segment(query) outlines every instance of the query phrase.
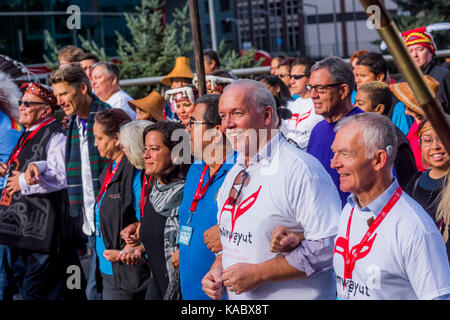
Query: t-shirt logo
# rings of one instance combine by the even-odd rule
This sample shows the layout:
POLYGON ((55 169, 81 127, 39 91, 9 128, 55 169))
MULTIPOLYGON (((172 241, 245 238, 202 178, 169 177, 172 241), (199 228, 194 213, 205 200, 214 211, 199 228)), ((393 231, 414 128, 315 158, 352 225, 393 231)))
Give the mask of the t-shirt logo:
POLYGON ((299 123, 304 120, 308 118, 310 115, 312 111, 312 109, 307 112, 302 114, 296 113, 294 113, 290 119, 296 121, 296 123, 295 130, 296 130, 299 123))
POLYGON ((232 214, 231 215, 231 226, 232 226, 230 235, 229 240, 231 240, 235 225, 237 219, 250 209, 253 206, 257 199, 262 186, 260 186, 257 191, 241 202, 238 206, 229 204, 229 199, 226 200, 221 211, 219 218, 219 223, 220 223, 223 212, 232 214))
MULTIPOLYGON (((336 241, 334 252, 343 256, 344 262, 346 264, 346 259, 350 261, 349 257, 353 256, 359 249, 361 245, 360 242, 351 248, 350 252, 348 252, 349 248, 349 240, 343 237, 339 237, 336 241)), ((376 233, 364 246, 359 253, 353 263, 349 268, 345 268, 344 275, 344 279, 352 278, 352 272, 356 263, 356 261, 361 259, 367 256, 371 250, 375 239, 377 235, 376 233)))

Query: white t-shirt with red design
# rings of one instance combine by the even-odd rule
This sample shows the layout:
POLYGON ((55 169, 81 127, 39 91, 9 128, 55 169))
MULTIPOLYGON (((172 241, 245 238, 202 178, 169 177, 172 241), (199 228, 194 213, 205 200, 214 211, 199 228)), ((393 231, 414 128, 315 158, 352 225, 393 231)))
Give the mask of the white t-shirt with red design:
MULTIPOLYGON (((278 254, 270 251, 270 242, 273 229, 280 224, 296 232, 303 232, 306 239, 316 240, 336 235, 341 206, 338 193, 330 177, 320 163, 312 156, 288 143, 281 135, 277 133, 259 154, 252 159, 246 171, 249 175, 249 183, 242 190, 242 200, 234 207, 228 204, 228 197, 236 176, 245 166, 242 155, 238 156, 237 162, 229 172, 218 194, 217 200, 218 208, 218 218, 223 249, 222 254, 222 263, 224 269, 237 263, 260 263, 275 258, 278 254), (269 149, 273 152, 267 155, 269 149)), ((238 295, 228 290, 228 299, 335 299, 336 293, 334 271, 330 270, 307 278, 265 283, 248 292, 238 295)))
POLYGON ((319 122, 323 120, 322 116, 316 114, 313 102, 311 98, 305 99, 300 97, 293 101, 288 103, 287 107, 292 113, 291 119, 281 121, 280 128, 286 138, 295 141, 302 150, 306 150, 311 132, 315 125, 319 122))
POLYGON ((365 208, 361 208, 355 203, 352 195, 343 210, 339 224, 339 232, 335 240, 336 245, 333 260, 333 267, 336 274, 338 299, 365 300, 403 300, 432 299, 450 294, 450 270, 443 238, 435 224, 430 217, 419 204, 404 192, 374 232, 365 246, 361 251, 361 258, 357 259, 350 279, 346 279, 344 288, 344 246, 350 212, 354 208, 350 226, 349 249, 360 243, 369 227, 367 220, 376 217, 398 187, 396 180, 384 193, 365 208))

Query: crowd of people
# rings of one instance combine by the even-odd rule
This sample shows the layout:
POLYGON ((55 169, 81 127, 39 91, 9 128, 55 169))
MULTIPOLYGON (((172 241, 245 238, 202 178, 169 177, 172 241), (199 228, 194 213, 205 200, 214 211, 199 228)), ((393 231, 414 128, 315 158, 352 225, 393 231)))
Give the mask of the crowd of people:
MULTIPOLYGON (((162 91, 154 90, 143 98, 135 99, 120 87, 120 71, 116 63, 100 61, 96 55, 68 45, 59 52, 60 67, 50 75, 50 86, 26 81, 20 88, 5 74, 0 74, 0 184, 0 298, 4 300, 86 300, 363 299, 450 299, 449 235, 450 215, 450 157, 408 84, 402 79, 392 79, 383 55, 365 50, 353 53, 349 63, 336 56, 319 60, 279 56, 272 58, 270 72, 254 79, 238 79, 231 71, 223 69, 216 51, 204 51, 207 94, 201 96, 187 57, 178 57, 171 72, 161 79, 162 91), (70 286, 68 268, 76 265, 82 272, 79 287, 70 286), (88 267, 83 267, 82 258, 88 256, 88 267)), ((426 84, 442 105, 446 121, 450 121, 450 71, 433 61, 436 47, 430 34, 421 28, 401 34, 413 60, 423 73, 426 84)))

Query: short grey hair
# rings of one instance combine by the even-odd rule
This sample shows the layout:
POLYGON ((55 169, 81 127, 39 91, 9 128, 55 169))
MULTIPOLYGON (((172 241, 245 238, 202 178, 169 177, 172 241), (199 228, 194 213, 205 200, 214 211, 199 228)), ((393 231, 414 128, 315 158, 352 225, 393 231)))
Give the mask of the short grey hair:
POLYGON ((102 67, 109 76, 116 76, 118 81, 120 78, 120 71, 119 67, 115 64, 111 62, 103 61, 98 61, 91 66, 90 69, 91 73, 96 67, 102 67))
POLYGON ((315 63, 311 68, 311 73, 320 69, 326 68, 330 74, 330 78, 333 83, 341 83, 349 85, 349 98, 356 87, 353 71, 347 62, 338 57, 331 56, 315 63))
POLYGON ((152 125, 154 122, 146 120, 139 120, 135 121, 129 122, 120 127, 120 144, 124 147, 126 155, 131 164, 138 169, 141 170, 145 169, 145 164, 143 156, 145 151, 144 148, 143 137, 144 129, 150 125, 152 125))
POLYGON ((388 160, 387 162, 389 166, 393 166, 397 151, 397 145, 398 141, 395 126, 388 117, 372 112, 362 113, 347 117, 342 118, 337 124, 333 130, 337 132, 346 126, 352 124, 360 125, 364 144, 366 148, 366 155, 368 159, 373 159, 377 151, 382 150, 386 151, 388 155, 388 160))
POLYGON ((276 103, 275 99, 271 92, 267 89, 266 85, 258 81, 247 79, 240 79, 233 82, 226 86, 223 92, 224 93, 232 88, 237 87, 242 87, 246 86, 251 88, 251 89, 246 96, 246 101, 248 105, 254 106, 258 111, 262 111, 267 105, 273 109, 274 119, 276 123, 277 118, 277 114, 276 103))

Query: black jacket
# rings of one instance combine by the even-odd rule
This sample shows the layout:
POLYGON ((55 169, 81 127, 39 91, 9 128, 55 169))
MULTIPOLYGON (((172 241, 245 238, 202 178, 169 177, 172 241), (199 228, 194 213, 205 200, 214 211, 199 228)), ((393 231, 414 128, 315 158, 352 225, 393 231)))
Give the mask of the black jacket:
MULTIPOLYGON (((114 249, 121 250, 125 247, 125 242, 120 236, 120 231, 132 223, 138 221, 136 217, 136 213, 133 206, 133 188, 134 168, 124 155, 115 174, 104 195, 100 208, 100 228, 105 247, 108 250, 114 249)), ((147 263, 143 261, 139 264, 135 266, 129 266, 118 262, 112 263, 114 277, 116 288, 130 290, 137 290, 143 285, 150 275, 150 271, 147 263)), ((106 167, 101 174, 99 178, 102 185, 108 168, 106 167)))
POLYGON ((422 69, 423 75, 428 75, 436 79, 439 83, 439 95, 442 106, 446 113, 450 115, 450 71, 443 67, 439 66, 432 60, 426 67, 422 69))

